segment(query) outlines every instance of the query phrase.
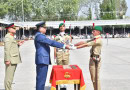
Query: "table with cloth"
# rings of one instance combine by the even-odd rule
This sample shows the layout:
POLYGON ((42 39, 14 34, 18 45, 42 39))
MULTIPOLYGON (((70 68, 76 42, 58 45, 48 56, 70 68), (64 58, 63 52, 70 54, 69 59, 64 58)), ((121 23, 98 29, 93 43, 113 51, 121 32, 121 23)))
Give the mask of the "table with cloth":
POLYGON ((56 86, 62 84, 79 84, 79 90, 85 90, 86 87, 83 76, 82 71, 77 65, 67 65, 71 68, 66 68, 65 70, 64 65, 54 65, 52 69, 51 76, 50 75, 51 90, 56 90, 56 86))

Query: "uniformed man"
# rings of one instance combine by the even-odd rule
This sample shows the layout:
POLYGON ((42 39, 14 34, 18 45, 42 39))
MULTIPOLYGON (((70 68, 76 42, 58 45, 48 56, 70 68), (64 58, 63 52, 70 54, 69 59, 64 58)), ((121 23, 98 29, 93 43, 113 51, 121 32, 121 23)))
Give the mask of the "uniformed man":
POLYGON ((92 46, 91 50, 90 51, 90 58, 89 67, 92 83, 93 81, 94 90, 101 90, 99 76, 100 67, 101 61, 101 55, 100 57, 101 53, 102 43, 101 35, 100 35, 102 31, 102 27, 99 26, 95 26, 93 30, 92 29, 92 33, 94 37, 94 38, 85 42, 86 41, 82 41, 74 45, 77 47, 78 50, 80 48, 92 46))
MULTIPOLYGON (((62 49, 56 48, 54 48, 54 55, 55 61, 57 64, 58 65, 68 65, 69 63, 69 50, 62 49)), ((59 42, 64 43, 67 45, 70 45, 72 41, 71 37, 65 33, 65 24, 64 23, 60 23, 59 26, 60 33, 55 37, 55 40, 59 42)), ((66 85, 60 85, 61 90, 66 90, 66 85)))
MULTIPOLYGON (((57 65, 68 65, 69 63, 69 50, 62 49, 56 48, 54 50, 54 57, 56 60, 57 65)), ((59 26, 60 33, 55 37, 55 40, 59 42, 64 43, 68 45, 70 45, 72 41, 71 37, 65 33, 65 24, 64 23, 60 23, 59 26)))
POLYGON ((46 26, 45 22, 41 22, 37 24, 36 25, 36 26, 38 30, 38 31, 35 36, 35 40, 34 40, 36 51, 35 57, 36 69, 36 75, 37 73, 36 78, 36 90, 46 90, 44 89, 47 75, 48 69, 48 65, 51 64, 50 57, 50 47, 48 46, 51 46, 59 48, 69 49, 69 46, 68 45, 64 45, 63 43, 56 42, 55 40, 51 40, 47 38, 45 34, 46 32, 47 27, 46 26))
POLYGON ((11 85, 13 81, 14 75, 17 65, 17 64, 21 63, 21 60, 19 50, 19 46, 20 46, 22 45, 24 41, 21 41, 17 43, 17 42, 14 37, 15 33, 16 33, 16 29, 14 25, 14 23, 10 23, 12 24, 7 25, 6 30, 7 28, 8 32, 5 37, 4 44, 4 60, 6 69, 5 70, 5 90, 12 90, 11 85))

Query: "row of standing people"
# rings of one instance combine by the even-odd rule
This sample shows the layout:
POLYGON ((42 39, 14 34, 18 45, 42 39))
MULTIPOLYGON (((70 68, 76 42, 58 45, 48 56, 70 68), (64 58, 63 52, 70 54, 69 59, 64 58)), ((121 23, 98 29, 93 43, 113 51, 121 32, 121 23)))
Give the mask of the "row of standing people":
MULTIPOLYGON (((72 42, 72 40, 71 36, 67 35, 65 32, 65 24, 63 23, 62 22, 59 26, 60 33, 55 37, 55 40, 51 40, 47 38, 45 34, 46 32, 46 27, 47 29, 45 22, 41 22, 37 24, 36 23, 37 31, 34 41, 36 52, 35 56, 36 70, 36 90, 44 90, 45 86, 46 78, 47 78, 48 66, 49 65, 51 64, 50 57, 50 47, 48 46, 52 46, 55 47, 54 52, 54 56, 57 63, 57 65, 68 65, 69 63, 69 49, 76 49, 92 46, 91 50, 90 51, 91 54, 90 59, 90 66, 89 64, 91 78, 93 83, 94 89, 95 90, 101 90, 100 85, 99 75, 101 56, 100 58, 102 44, 101 37, 100 35, 102 31, 102 27, 96 25, 92 31, 94 37, 92 40, 86 41, 82 41, 74 45, 69 46, 72 42)), ((6 27, 7 31, 8 29, 8 34, 6 34, 4 42, 5 44, 4 49, 5 55, 4 59, 6 68, 5 71, 5 79, 4 83, 5 87, 5 90, 12 90, 11 85, 13 81, 14 75, 17 65, 18 64, 22 62, 21 59, 19 51, 19 47, 24 43, 24 41, 20 41, 17 43, 14 37, 15 32, 16 34, 16 29, 13 22, 6 27)), ((64 87, 60 90, 65 90, 66 88, 64 87)))

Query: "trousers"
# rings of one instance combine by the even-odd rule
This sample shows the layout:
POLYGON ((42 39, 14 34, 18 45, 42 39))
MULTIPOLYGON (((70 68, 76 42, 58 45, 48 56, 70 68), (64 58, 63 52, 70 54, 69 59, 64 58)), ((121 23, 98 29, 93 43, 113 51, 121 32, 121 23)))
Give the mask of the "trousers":
POLYGON ((57 65, 68 65, 69 63, 69 52, 68 52, 61 51, 57 52, 57 65))
POLYGON ((45 86, 47 75, 48 69, 48 65, 42 64, 38 65, 36 67, 36 90, 45 90, 45 86))
POLYGON ((16 70, 17 64, 10 64, 8 67, 6 64, 5 74, 5 78, 4 82, 5 90, 12 90, 12 87, 11 86, 13 81, 14 75, 16 70))
POLYGON ((95 62, 92 58, 90 58, 89 67, 91 78, 93 84, 94 90, 101 90, 100 82, 99 75, 101 63, 101 59, 99 62, 95 62))

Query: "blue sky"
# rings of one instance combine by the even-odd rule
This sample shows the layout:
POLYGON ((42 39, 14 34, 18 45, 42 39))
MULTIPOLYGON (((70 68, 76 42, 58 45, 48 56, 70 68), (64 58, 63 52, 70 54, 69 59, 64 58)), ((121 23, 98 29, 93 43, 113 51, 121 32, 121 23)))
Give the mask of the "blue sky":
POLYGON ((127 10, 126 16, 130 16, 130 0, 126 0, 128 9, 127 10))

